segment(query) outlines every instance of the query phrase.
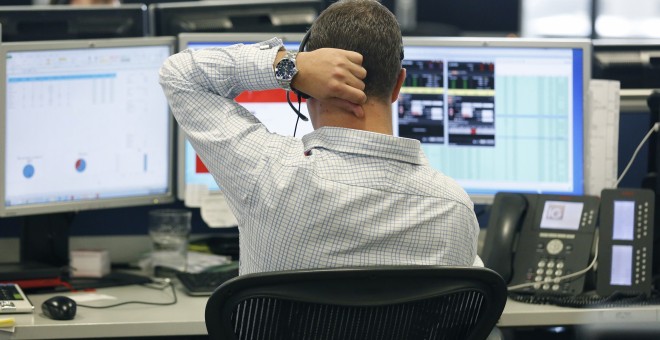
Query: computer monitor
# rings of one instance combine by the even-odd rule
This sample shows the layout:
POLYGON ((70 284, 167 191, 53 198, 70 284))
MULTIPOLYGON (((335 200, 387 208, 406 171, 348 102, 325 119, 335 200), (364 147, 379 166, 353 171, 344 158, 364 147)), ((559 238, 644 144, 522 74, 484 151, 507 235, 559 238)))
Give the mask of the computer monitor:
MULTIPOLYGON (((235 99, 254 113, 270 132, 292 136, 296 125, 297 116, 291 109, 286 101, 286 92, 282 90, 244 92, 235 99)), ((186 189, 195 192, 199 188, 213 192, 220 190, 218 185, 185 137, 184 133, 179 129, 178 144, 178 170, 177 197, 184 201, 186 197, 186 189)), ((291 33, 287 34, 257 33, 184 33, 179 35, 179 49, 183 50, 188 48, 195 49, 228 46, 239 43, 255 43, 277 36, 284 41, 286 49, 297 50, 304 34, 291 33)), ((296 137, 300 137, 313 130, 311 122, 299 120, 297 124, 296 137)), ((308 116, 306 104, 303 102, 301 106, 301 112, 308 116)))
POLYGON ((521 37, 563 37, 578 38, 582 37, 587 38, 592 36, 592 2, 595 0, 536 0, 532 1, 520 1, 521 10, 520 15, 521 37))
POLYGON ((33 0, 4 0, 0 5, 1 6, 10 6, 27 5, 31 5, 33 4, 33 0))
POLYGON ((584 148, 586 144, 584 130, 585 96, 590 77, 591 43, 587 40, 557 40, 450 38, 404 38, 404 66, 407 70, 407 77, 393 112, 395 133, 400 136, 419 139, 431 165, 456 180, 467 192, 475 203, 490 203, 498 191, 544 193, 578 195, 585 193, 584 148))
POLYGON ((638 0, 631 3, 618 0, 595 0, 595 29, 596 37, 603 38, 660 38, 660 5, 657 0, 638 0))
POLYGON ((148 14, 146 5, 135 4, 116 6, 53 6, 45 5, 0 7, 0 23, 2 27, 2 42, 25 41, 118 38, 148 36, 148 14))
POLYGON ((0 46, 0 75, 3 85, 0 95, 0 170, 0 216, 5 217, 144 205, 155 205, 174 201, 173 186, 173 145, 174 125, 166 99, 158 82, 158 72, 162 64, 174 51, 174 37, 144 38, 4 43, 0 46))
POLYGON ((225 1, 204 1, 198 2, 153 4, 149 6, 149 13, 152 27, 151 32, 158 36, 175 36, 180 33, 207 32, 234 32, 238 33, 253 32, 293 32, 304 33, 311 25, 322 8, 323 0, 227 0, 225 1))
MULTIPOLYGON (((395 14, 405 35, 416 36, 504 36, 512 34, 518 34, 520 30, 519 23, 521 0, 462 0, 458 1, 448 0, 380 0, 382 4, 395 14)), ((328 4, 337 0, 327 0, 328 4)))

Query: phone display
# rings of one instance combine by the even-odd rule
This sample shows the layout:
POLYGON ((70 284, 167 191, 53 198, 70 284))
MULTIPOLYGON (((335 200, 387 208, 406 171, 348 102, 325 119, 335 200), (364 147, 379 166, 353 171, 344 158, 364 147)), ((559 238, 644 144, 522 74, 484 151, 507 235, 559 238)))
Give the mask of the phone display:
POLYGON ((578 230, 584 206, 584 203, 580 202, 548 201, 544 202, 543 216, 540 225, 540 229, 578 230))

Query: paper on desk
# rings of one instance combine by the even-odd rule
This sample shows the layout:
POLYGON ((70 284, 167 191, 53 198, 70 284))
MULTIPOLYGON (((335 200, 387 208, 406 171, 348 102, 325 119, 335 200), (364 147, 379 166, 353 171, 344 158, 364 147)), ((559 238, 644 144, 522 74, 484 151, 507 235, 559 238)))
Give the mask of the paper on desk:
POLYGON ((202 199, 200 210, 203 221, 211 228, 223 228, 234 227, 238 224, 236 219, 228 205, 225 197, 222 192, 219 192, 208 195, 202 199))
POLYGON ((203 271, 211 267, 227 264, 231 263, 231 257, 229 256, 202 253, 194 251, 189 251, 187 257, 187 263, 186 272, 193 273, 198 273, 203 271))
POLYGON ((11 317, 9 318, 0 318, 0 331, 2 331, 10 333, 14 333, 15 331, 15 318, 11 317))
POLYGON ((77 303, 81 303, 94 301, 105 300, 114 300, 118 299, 116 297, 104 294, 92 293, 78 293, 68 296, 72 299, 77 303))
POLYGON ((201 206, 203 198, 209 195, 209 190, 207 185, 201 184, 186 184, 185 188, 185 192, 184 203, 186 207, 197 208, 201 206))
POLYGON ((585 180, 585 193, 589 195, 595 195, 599 196, 603 188, 614 188, 616 185, 618 166, 619 114, 620 116, 620 85, 619 81, 603 80, 592 80, 589 87, 588 100, 588 111, 585 117, 585 160, 585 173, 590 175, 585 180))

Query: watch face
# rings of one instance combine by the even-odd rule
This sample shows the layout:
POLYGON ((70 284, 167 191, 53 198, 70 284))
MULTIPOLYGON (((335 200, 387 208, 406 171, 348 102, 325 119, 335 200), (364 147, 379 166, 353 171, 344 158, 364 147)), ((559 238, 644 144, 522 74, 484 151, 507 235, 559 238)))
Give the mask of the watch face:
POLYGON ((295 67, 296 67, 295 63, 292 60, 284 58, 277 65, 275 75, 277 80, 285 80, 290 81, 294 76, 296 71, 295 67))

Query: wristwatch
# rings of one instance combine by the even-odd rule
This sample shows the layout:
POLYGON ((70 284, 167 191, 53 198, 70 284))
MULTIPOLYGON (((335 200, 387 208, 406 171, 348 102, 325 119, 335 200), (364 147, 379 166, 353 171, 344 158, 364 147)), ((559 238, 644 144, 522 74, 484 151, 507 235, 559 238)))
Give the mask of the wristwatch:
POLYGON ((280 60, 277 64, 275 68, 275 77, 280 85, 284 90, 291 91, 291 82, 292 80, 298 72, 296 65, 296 58, 297 52, 287 51, 286 56, 280 60))

